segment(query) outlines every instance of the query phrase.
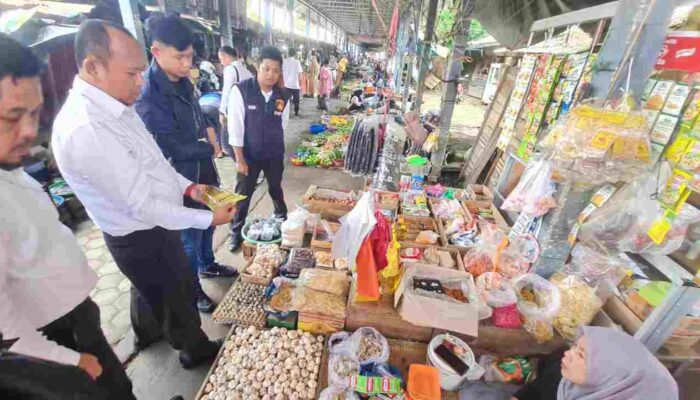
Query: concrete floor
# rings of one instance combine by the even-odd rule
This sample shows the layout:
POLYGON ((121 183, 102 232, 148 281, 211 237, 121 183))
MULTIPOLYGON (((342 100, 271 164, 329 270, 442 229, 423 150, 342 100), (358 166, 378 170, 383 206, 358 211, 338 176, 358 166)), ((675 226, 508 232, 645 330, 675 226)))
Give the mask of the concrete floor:
MULTIPOLYGON (((185 370, 180 367, 176 353, 166 342, 162 341, 141 352, 129 363, 127 371, 134 385, 134 391, 138 399, 159 400, 166 400, 178 394, 188 399, 193 399, 200 387, 210 366, 205 366, 192 370, 185 370)), ((362 189, 365 179, 353 177, 340 170, 326 170, 318 168, 295 167, 286 163, 283 184, 286 202, 290 212, 294 209, 296 204, 301 204, 302 197, 310 184, 334 188, 355 189, 362 189)), ((285 140, 287 153, 291 153, 307 134, 309 125, 320 119, 320 112, 315 109, 316 102, 312 99, 302 99, 300 117, 291 117, 285 140)), ((223 226, 218 228, 215 234, 215 244, 217 261, 225 265, 236 267, 242 266, 244 262, 241 251, 233 254, 228 251, 228 226, 223 226)), ((267 187, 264 182, 258 189, 252 199, 249 215, 268 215, 272 213, 272 203, 267 192, 267 187)), ((228 279, 203 280, 204 290, 218 303, 223 297, 233 281, 228 279)), ((235 165, 230 158, 216 160, 224 187, 232 188, 235 184, 235 165)), ((202 315, 203 329, 211 339, 223 338, 231 327, 215 324, 208 315, 202 315)), ((124 340, 117 345, 116 350, 120 357, 128 356, 133 350, 133 332, 129 332, 124 340)))

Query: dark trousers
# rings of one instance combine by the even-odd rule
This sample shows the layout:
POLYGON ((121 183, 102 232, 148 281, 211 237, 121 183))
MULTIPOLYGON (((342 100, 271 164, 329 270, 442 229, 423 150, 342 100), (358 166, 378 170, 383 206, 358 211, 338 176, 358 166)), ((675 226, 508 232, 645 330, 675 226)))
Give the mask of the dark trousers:
POLYGON ((226 127, 221 125, 219 119, 219 110, 217 107, 210 105, 201 106, 202 113, 205 119, 210 125, 214 127, 218 143, 226 154, 232 156, 234 152, 232 147, 229 143, 228 134, 226 127))
POLYGON ((170 231, 160 227, 156 227, 148 230, 137 231, 123 237, 115 237, 105 233, 105 241, 119 269, 132 282, 131 299, 131 321, 139 344, 147 344, 159 338, 164 334, 173 348, 191 353, 197 351, 208 344, 208 338, 202 330, 200 316, 196 308, 194 275, 188 259, 184 251, 179 231, 170 231))
POLYGON ((204 230, 194 228, 186 229, 181 231, 181 237, 185 252, 189 260, 190 266, 195 277, 195 284, 197 296, 204 293, 198 278, 198 273, 206 271, 210 268, 215 261, 213 249, 213 244, 214 226, 204 230))
POLYGON ((48 339, 66 347, 81 353, 88 353, 97 357, 103 369, 102 373, 96 380, 97 385, 112 399, 135 399, 132 393, 132 385, 123 367, 107 341, 100 327, 100 312, 98 306, 89 298, 88 298, 64 316, 52 322, 40 330, 48 339))
POLYGON ((291 96, 292 98, 292 102, 294 107, 294 111, 295 115, 299 115, 300 99, 300 89, 293 89, 287 88, 287 90, 291 96))
MULTIPOLYGON (((19 354, 9 352, 0 355, 0 398, 7 400, 103 400, 109 398, 103 389, 99 386, 80 368, 34 358, 19 354)), ((135 398, 129 393, 120 398, 135 398)), ((115 393, 114 398, 119 398, 115 393)))
POLYGON ((328 108, 327 95, 320 95, 316 98, 318 98, 318 109, 323 110, 328 110, 328 108))
POLYGON ((284 158, 269 160, 246 160, 249 167, 248 176, 237 173, 237 182, 235 190, 238 194, 246 195, 248 197, 237 204, 238 210, 231 224, 231 231, 233 235, 240 235, 242 229, 244 225, 249 209, 250 201, 256 189, 257 181, 260 171, 263 171, 268 184, 268 191, 273 203, 274 209, 274 214, 279 217, 286 217, 287 209, 284 199, 283 190, 281 184, 284 167, 284 158))

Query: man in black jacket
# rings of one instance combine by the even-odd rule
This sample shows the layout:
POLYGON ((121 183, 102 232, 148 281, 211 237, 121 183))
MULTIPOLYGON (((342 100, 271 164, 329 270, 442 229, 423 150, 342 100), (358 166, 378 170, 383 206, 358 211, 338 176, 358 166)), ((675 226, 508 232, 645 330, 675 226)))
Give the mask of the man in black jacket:
MULTIPOLYGON (((174 15, 152 17, 147 20, 146 29, 154 59, 145 76, 145 83, 140 97, 136 103, 136 110, 148 129, 154 135, 158 145, 177 171, 185 177, 196 183, 220 186, 219 177, 213 161, 213 155, 220 152, 213 127, 204 117, 194 93, 194 89, 189 79, 192 64, 194 36, 180 18, 174 15)), ((205 230, 187 229, 182 231, 182 241, 193 269, 200 278, 223 277, 233 277, 238 273, 215 262, 213 250, 213 239, 214 227, 205 230)), ((215 306, 211 299, 202 290, 201 285, 197 284, 197 307, 202 312, 212 312, 215 306)), ((185 206, 193 208, 199 208, 204 206, 185 198, 185 206)))

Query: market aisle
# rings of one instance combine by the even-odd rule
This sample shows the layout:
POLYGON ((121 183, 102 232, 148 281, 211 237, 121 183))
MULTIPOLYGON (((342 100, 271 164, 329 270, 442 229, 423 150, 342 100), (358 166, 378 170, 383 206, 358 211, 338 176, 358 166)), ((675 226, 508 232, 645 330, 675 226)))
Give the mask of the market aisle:
MULTIPOLYGON (((177 393, 188 399, 193 398, 199 389, 208 370, 208 366, 186 371, 180 367, 176 353, 165 342, 161 342, 140 353, 128 366, 128 373, 134 385, 134 392, 139 399, 166 400, 177 393)), ((327 170, 319 168, 294 167, 286 163, 283 184, 286 201, 290 212, 294 209, 296 204, 301 204, 302 197, 310 184, 337 188, 362 189, 364 182, 364 178, 355 178, 340 170, 327 170)), ((315 99, 302 99, 300 117, 291 117, 285 140, 287 157, 307 134, 309 125, 320 118, 320 112, 315 109, 316 103, 315 99)), ((236 267, 242 266, 244 262, 241 251, 231 254, 228 250, 229 231, 227 226, 221 226, 216 230, 214 239, 217 261, 223 264, 236 267)), ((264 182, 256 191, 251 203, 250 216, 261 215, 266 216, 273 212, 272 203, 267 192, 267 187, 264 182)), ((223 187, 231 189, 235 186, 235 166, 231 158, 222 158, 216 162, 221 178, 223 187)), ((220 302, 233 280, 216 279, 203 281, 203 288, 216 302, 220 302)), ((229 327, 215 324, 208 315, 203 315, 203 329, 212 338, 220 338, 227 334, 229 327)), ((132 340, 133 334, 126 337, 125 342, 132 340)), ((332 100, 330 105, 339 104, 332 100)))

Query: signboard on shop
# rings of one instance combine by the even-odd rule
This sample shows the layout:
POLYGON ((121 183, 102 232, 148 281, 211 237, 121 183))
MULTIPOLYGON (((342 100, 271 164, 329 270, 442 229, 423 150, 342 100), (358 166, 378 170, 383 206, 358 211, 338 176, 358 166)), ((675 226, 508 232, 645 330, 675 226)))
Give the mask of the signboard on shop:
POLYGON ((677 70, 689 72, 700 72, 700 32, 690 31, 680 31, 669 33, 664 41, 664 45, 658 58, 656 63, 655 68, 659 70, 677 70))

